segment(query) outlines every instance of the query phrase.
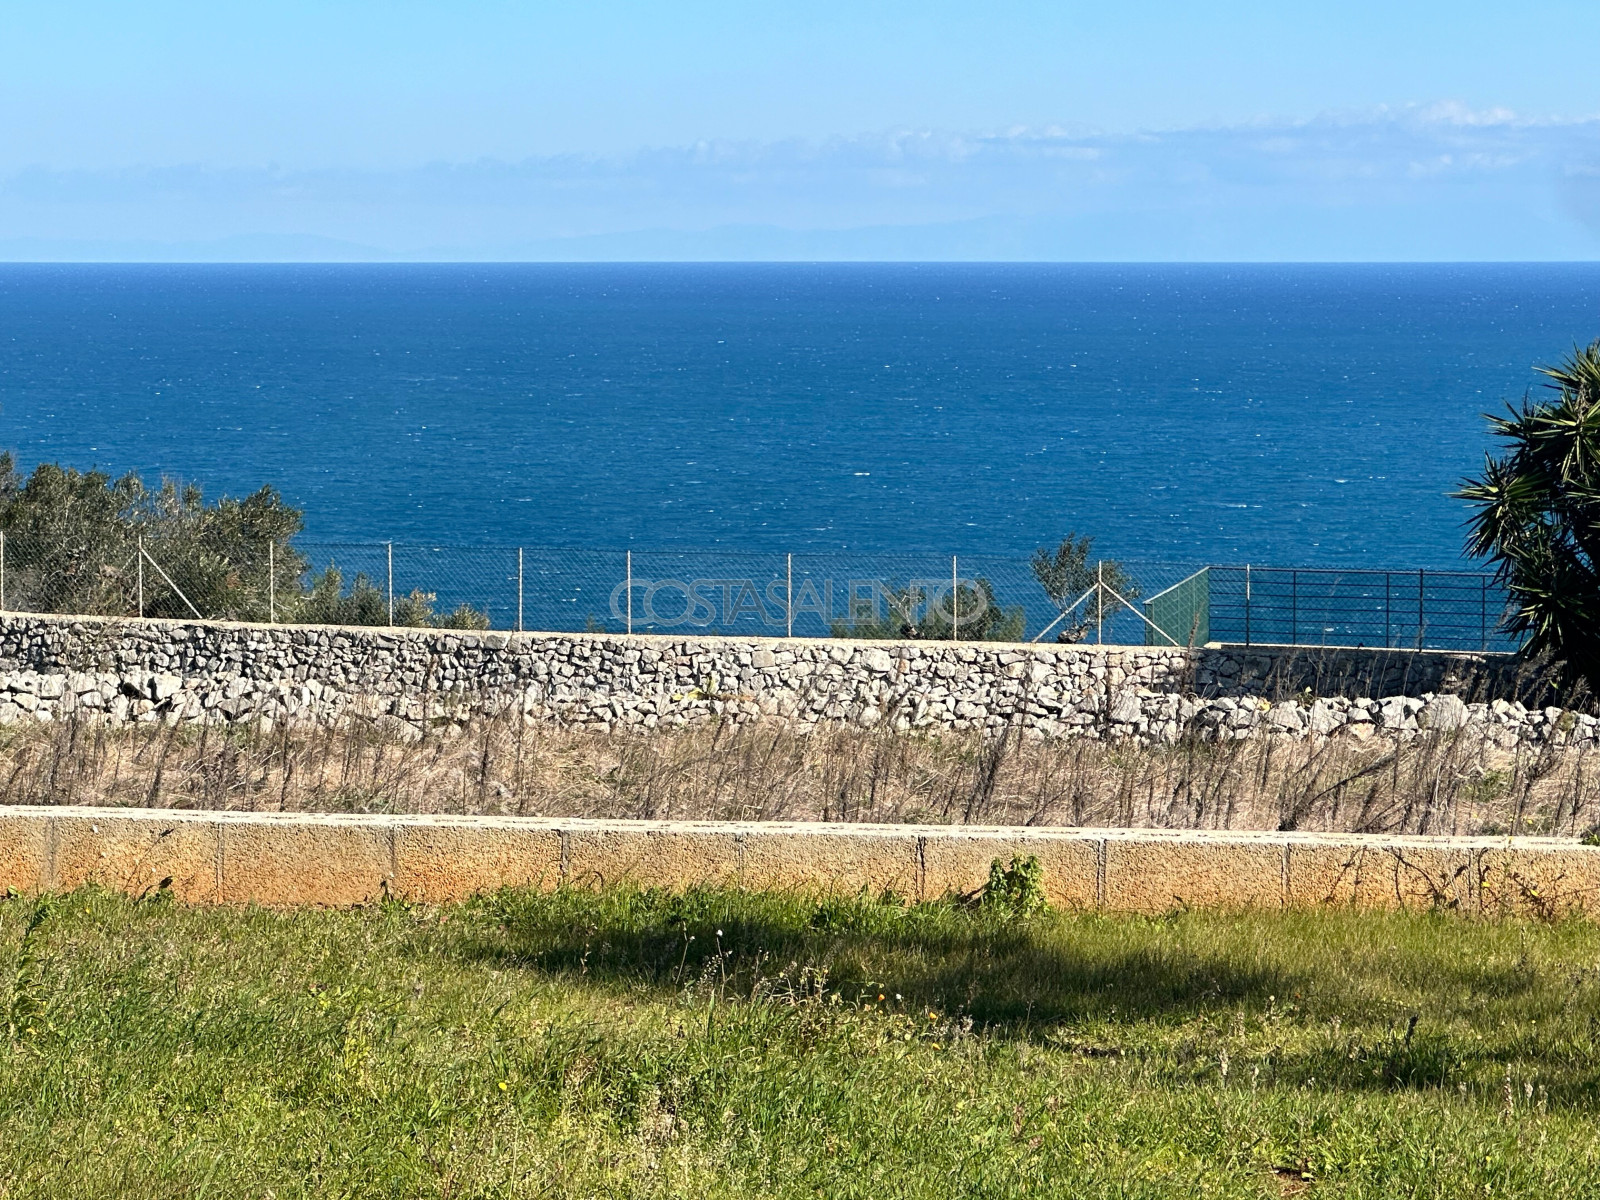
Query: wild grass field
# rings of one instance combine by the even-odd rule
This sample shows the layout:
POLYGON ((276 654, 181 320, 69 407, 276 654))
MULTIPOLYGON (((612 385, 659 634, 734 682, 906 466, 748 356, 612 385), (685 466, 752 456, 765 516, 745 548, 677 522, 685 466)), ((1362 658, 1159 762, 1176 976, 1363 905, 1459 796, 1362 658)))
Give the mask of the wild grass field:
POLYGON ((985 907, 725 892, 507 892, 461 906, 309 911, 197 909, 88 891, 0 903, 0 1196, 19 1197, 937 1197, 1559 1197, 1600 1195, 1600 926, 1330 910, 1259 913, 1179 912, 1156 918, 1033 913, 1008 902, 985 907))
POLYGON ((1576 837, 1600 832, 1600 755, 1591 748, 1529 742, 1506 747, 1479 730, 1426 731, 1402 740, 1386 736, 1210 741, 1192 735, 1169 747, 1084 738, 1030 741, 1014 735, 940 734, 829 726, 803 731, 783 722, 616 734, 489 716, 410 740, 358 721, 336 728, 162 726, 111 727, 78 720, 0 728, 0 804, 79 804, 263 811, 432 812, 617 818, 908 822, 1001 825, 1313 830, 1446 834, 1513 833, 1576 837))

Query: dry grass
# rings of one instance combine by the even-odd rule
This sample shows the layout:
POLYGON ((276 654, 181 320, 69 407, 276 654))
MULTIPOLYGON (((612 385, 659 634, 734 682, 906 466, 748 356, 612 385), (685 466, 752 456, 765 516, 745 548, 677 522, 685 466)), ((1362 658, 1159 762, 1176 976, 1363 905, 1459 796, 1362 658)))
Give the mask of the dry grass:
POLYGON ((418 741, 399 740, 370 726, 256 732, 246 728, 153 725, 116 729, 76 722, 12 727, 0 733, 0 803, 105 805, 266 811, 429 812, 667 819, 795 820, 1359 831, 1363 832, 1584 834, 1600 822, 1600 754, 1592 750, 1529 745, 1510 752, 1467 730, 1392 741, 1384 737, 1213 742, 1191 739, 1163 749, 1080 739, 1051 742, 822 727, 805 734, 781 723, 622 734, 591 732, 509 719, 486 719, 418 741))

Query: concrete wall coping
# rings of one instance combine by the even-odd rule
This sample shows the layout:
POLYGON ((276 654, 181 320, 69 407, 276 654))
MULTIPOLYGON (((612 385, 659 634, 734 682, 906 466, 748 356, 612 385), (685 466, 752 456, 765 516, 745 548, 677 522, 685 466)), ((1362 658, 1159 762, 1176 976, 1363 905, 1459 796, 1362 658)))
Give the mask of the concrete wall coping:
POLYGON ((618 642, 656 648, 691 642, 719 646, 759 644, 763 649, 820 647, 938 649, 957 647, 1005 652, 1097 654, 1200 652, 1208 650, 1312 655, 1346 653, 1383 654, 1398 657, 1507 661, 1516 656, 1508 652, 1399 647, 1318 646, 1293 643, 1266 643, 1208 642, 1191 647, 1137 643, 1076 643, 1065 647, 1051 642, 945 641, 891 639, 768 636, 756 634, 720 634, 689 629, 661 634, 619 632, 470 630, 407 626, 350 626, 307 623, 240 622, 212 619, 191 619, 40 613, 0 609, 0 617, 41 618, 67 624, 97 625, 108 629, 127 627, 172 630, 200 628, 249 633, 310 633, 351 636, 378 636, 417 641, 448 637, 477 639, 494 648, 554 641, 618 642))
POLYGON ((1309 831, 1207 830, 1114 827, 930 825, 843 822, 734 822, 604 819, 432 814, 291 813, 91 806, 6 806, 0 807, 0 823, 12 817, 124 820, 162 824, 219 824, 276 827, 355 827, 376 830, 441 829, 685 835, 706 834, 739 836, 775 834, 870 840, 895 837, 1007 840, 1112 841, 1161 845, 1223 845, 1239 843, 1328 847, 1446 849, 1468 851, 1508 849, 1573 851, 1600 859, 1600 848, 1565 838, 1537 837, 1362 834, 1309 831))
POLYGON ((992 860, 1036 856, 1046 900, 1063 909, 1158 913, 1182 907, 1282 908, 1335 905, 1375 909, 1442 908, 1460 912, 1600 915, 1600 849, 1551 838, 1467 838, 1263 832, 595 820, 437 815, 292 814, 123 808, 0 807, 0 888, 17 895, 64 892, 92 883, 142 897, 163 892, 188 903, 342 906, 393 898, 421 902, 456 901, 509 886, 545 888, 625 883, 678 890, 702 885, 819 895, 891 894, 915 900, 974 893, 984 885, 992 860))

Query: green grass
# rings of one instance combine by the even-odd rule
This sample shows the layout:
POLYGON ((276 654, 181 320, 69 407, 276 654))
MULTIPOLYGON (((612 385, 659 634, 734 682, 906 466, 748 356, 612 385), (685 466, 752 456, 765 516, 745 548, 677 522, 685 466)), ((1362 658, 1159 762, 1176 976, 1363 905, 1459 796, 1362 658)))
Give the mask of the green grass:
POLYGON ((192 909, 93 892, 0 906, 0 1195, 6 1197, 589 1196, 938 1197, 1397 1196, 1464 1197, 1600 1195, 1600 927, 1335 912, 1260 914, 1182 913, 1156 919, 1050 914, 1024 919, 962 908, 711 892, 682 895, 619 891, 506 894, 462 907, 283 913, 192 909))

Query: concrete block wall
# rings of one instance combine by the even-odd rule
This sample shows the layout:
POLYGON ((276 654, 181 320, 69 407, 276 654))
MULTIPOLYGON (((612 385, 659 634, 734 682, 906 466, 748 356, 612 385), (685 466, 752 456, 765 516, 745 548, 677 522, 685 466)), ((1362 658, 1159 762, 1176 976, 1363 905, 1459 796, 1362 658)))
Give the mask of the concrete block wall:
POLYGON ((122 809, 0 808, 0 885, 22 894, 65 891, 91 883, 141 896, 164 890, 189 903, 346 906, 392 898, 442 903, 508 886, 728 886, 821 895, 892 892, 911 901, 973 892, 984 884, 991 860, 1035 856, 1041 864, 1047 899, 1058 908, 1154 914, 1185 906, 1270 909, 1331 905, 1378 909, 1446 909, 1465 913, 1600 914, 1600 848, 1551 839, 1389 837, 1357 835, 799 824, 637 822, 429 816, 290 815, 122 809))

